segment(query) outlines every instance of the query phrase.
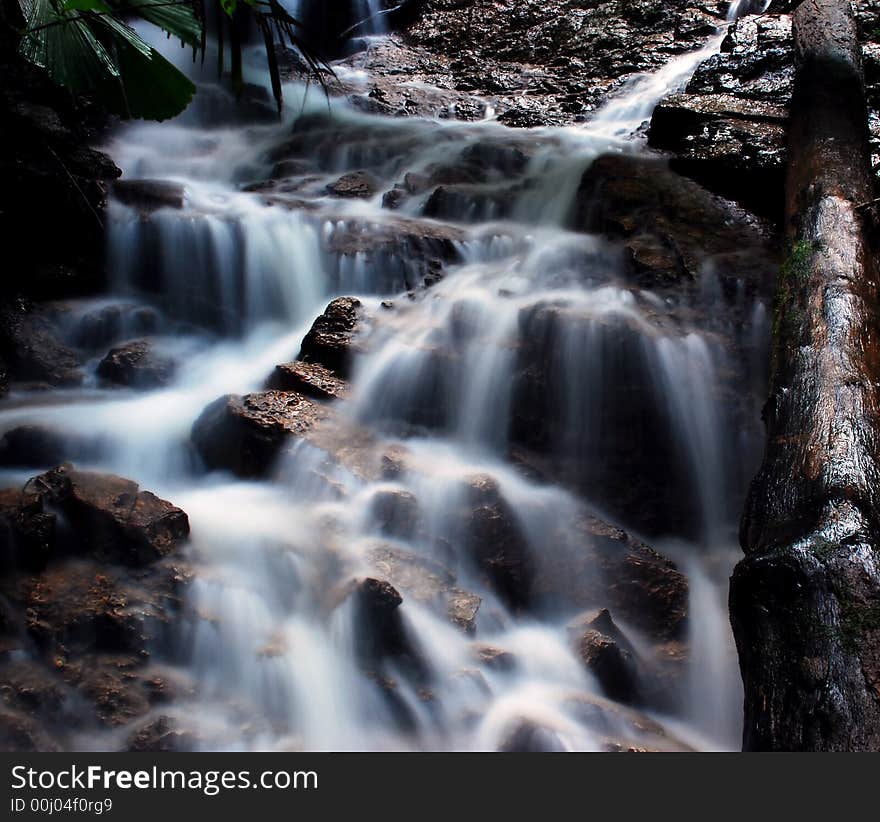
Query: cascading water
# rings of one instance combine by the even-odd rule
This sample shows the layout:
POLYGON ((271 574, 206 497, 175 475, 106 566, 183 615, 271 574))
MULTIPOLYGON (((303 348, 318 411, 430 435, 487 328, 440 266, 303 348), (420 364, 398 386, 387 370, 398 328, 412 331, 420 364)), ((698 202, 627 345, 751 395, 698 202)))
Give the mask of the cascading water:
MULTIPOLYGON (((630 135, 664 92, 681 84, 714 42, 636 84, 584 128, 515 132, 493 124, 380 119, 290 86, 283 123, 202 126, 194 113, 176 123, 126 127, 109 148, 128 178, 160 179, 184 191, 179 204, 146 213, 114 201, 109 228, 109 262, 116 298, 151 313, 154 342, 182 363, 169 387, 143 394, 94 388, 64 392, 43 403, 15 398, 0 411, 0 428, 35 422, 94 441, 82 464, 128 476, 186 510, 192 526, 190 557, 197 571, 174 655, 199 698, 163 709, 195 728, 204 748, 407 749, 599 749, 618 739, 625 745, 738 747, 739 683, 722 593, 733 557, 730 465, 743 450, 717 392, 722 370, 731 371, 713 330, 687 319, 712 295, 679 302, 623 283, 619 251, 598 238, 565 229, 581 173, 601 151, 639 151, 614 137, 630 135), (596 489, 607 484, 606 455, 620 438, 637 389, 650 415, 647 428, 663 439, 697 517, 689 540, 660 545, 690 576, 691 627, 689 667, 661 721, 676 732, 665 735, 645 717, 610 703, 571 649, 567 625, 584 605, 553 588, 536 592, 525 610, 514 582, 492 586, 472 552, 474 495, 538 577, 549 579, 584 539, 585 504, 576 492, 539 479, 513 458, 522 439, 523 374, 542 373, 538 410, 546 422, 547 451, 578 465, 577 488, 596 489), (300 441, 285 454, 270 481, 245 481, 196 471, 188 454, 189 429, 207 403, 224 393, 258 390, 276 364, 291 360, 311 322, 335 295, 361 297, 372 327, 323 441, 300 441), (364 670, 357 598, 349 594, 350 581, 367 577, 387 577, 404 595, 399 611, 408 651, 364 670), (456 198, 418 180, 471 161, 489 170, 456 198), (355 201, 329 198, 325 186, 354 170, 379 181, 372 195, 355 201), (383 206, 383 195, 405 179, 408 187, 396 211, 383 206), (466 610, 466 632, 447 617, 466 610), (440 280, 430 288, 412 291, 427 275, 440 280)), ((749 351, 764 345, 767 313, 758 305, 737 335, 749 351)), ((614 615, 638 651, 650 645, 636 615, 614 615)), ((72 336, 102 304, 86 303, 66 315, 72 336)), ((93 738, 78 744, 108 746, 113 740, 93 738)))

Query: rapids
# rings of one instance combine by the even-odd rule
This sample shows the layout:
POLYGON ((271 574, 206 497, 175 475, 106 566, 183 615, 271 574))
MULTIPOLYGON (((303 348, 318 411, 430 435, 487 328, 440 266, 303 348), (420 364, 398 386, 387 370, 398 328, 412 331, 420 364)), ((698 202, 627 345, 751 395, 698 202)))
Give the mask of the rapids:
MULTIPOLYGON (((286 87, 282 121, 228 123, 211 116, 225 93, 216 88, 200 92, 217 105, 198 104, 174 122, 121 127, 107 148, 128 179, 161 179, 185 188, 184 207, 159 209, 148 216, 113 201, 107 231, 111 294, 69 307, 64 320, 69 335, 106 306, 125 306, 125 316, 149 317, 153 344, 181 363, 170 386, 144 393, 102 388, 96 377, 84 388, 10 397, 0 405, 0 432, 28 422, 83 436, 98 446, 77 464, 129 477, 187 511, 193 529, 187 556, 197 571, 184 621, 169 653, 198 696, 162 709, 195 729, 205 749, 494 750, 507 745, 515 728, 533 727, 530 744, 552 749, 597 750, 610 738, 647 746, 737 749, 740 741, 741 685, 726 614, 726 580, 736 556, 736 506, 757 445, 733 426, 718 389, 724 373, 746 387, 757 382, 767 335, 766 309, 756 302, 743 329, 728 329, 710 276, 695 298, 676 300, 622 283, 620 253, 601 239, 567 228, 581 175, 599 153, 644 151, 631 136, 666 92, 679 87, 721 41, 717 36, 700 52, 677 58, 658 73, 638 79, 583 127, 515 131, 496 124, 380 118, 297 85, 286 87), (489 588, 468 555, 459 512, 471 478, 489 475, 515 516, 534 562, 581 539, 575 525, 586 503, 575 491, 541 480, 513 459, 510 434, 517 350, 541 338, 553 349, 545 355, 552 447, 579 460, 588 486, 606 482, 600 447, 614 432, 615 380, 642 379, 691 500, 695 523, 686 538, 651 544, 675 560, 690 580, 689 659, 672 708, 647 720, 609 703, 570 647, 566 626, 576 613, 551 597, 521 612, 489 588), (293 360, 306 331, 333 297, 359 296, 370 318, 364 351, 357 356, 348 393, 338 402, 328 450, 301 440, 284 456, 270 479, 251 482, 201 470, 189 449, 190 428, 205 406, 222 394, 259 390, 276 364, 293 360), (335 603, 348 580, 377 574, 375 557, 383 551, 432 568, 452 568, 456 586, 481 597, 474 637, 453 626, 425 600, 404 593, 400 614, 428 672, 423 677, 389 667, 394 697, 359 668, 355 644, 357 614, 350 602, 335 603), (488 159, 489 179, 472 186, 470 199, 444 202, 416 189, 391 211, 382 193, 475 153, 488 159), (419 527, 388 534, 376 515, 377 500, 391 494, 416 499, 419 527), (364 200, 330 198, 325 187, 347 172, 366 170, 378 185, 364 200), (431 288, 418 287, 436 253, 394 239, 427 231, 443 238, 442 269, 431 288), (293 136, 301 162, 289 164, 283 188, 262 186, 277 172, 278 148, 293 136), (406 470, 390 477, 362 468, 393 448, 405 454, 406 470), (727 359, 721 329, 753 353, 751 372, 727 359), (476 645, 503 649, 515 663, 477 669, 476 645), (339 443, 364 453, 347 461, 332 450, 339 443), (597 731, 595 706, 602 706, 605 727, 597 731)), ((80 747, 112 748, 119 742, 110 734, 77 740, 80 747)), ((616 618, 638 649, 648 642, 636 627, 616 618)), ((18 483, 35 472, 9 472, 4 478, 18 483)))

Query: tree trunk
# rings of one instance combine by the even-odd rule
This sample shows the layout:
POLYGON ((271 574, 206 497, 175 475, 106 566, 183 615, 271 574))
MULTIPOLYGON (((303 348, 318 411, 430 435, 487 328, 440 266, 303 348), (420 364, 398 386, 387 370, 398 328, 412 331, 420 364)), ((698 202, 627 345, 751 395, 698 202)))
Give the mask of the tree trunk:
POLYGON ((866 104, 857 29, 849 0, 805 0, 794 13, 796 71, 789 135, 790 157, 786 187, 786 228, 790 249, 777 283, 770 394, 764 413, 768 437, 763 464, 750 489, 739 537, 747 557, 738 564, 731 581, 730 608, 745 689, 745 750, 880 750, 880 359, 880 334, 877 273, 871 247, 870 207, 862 206, 874 197, 869 161, 866 104))

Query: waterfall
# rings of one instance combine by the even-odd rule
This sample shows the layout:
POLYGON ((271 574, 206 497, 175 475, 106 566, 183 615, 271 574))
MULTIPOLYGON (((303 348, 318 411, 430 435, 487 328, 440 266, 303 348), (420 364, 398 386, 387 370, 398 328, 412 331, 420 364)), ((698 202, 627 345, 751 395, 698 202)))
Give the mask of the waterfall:
MULTIPOLYGON (((694 306, 628 284, 620 249, 598 237, 571 231, 568 222, 582 173, 601 152, 639 151, 624 138, 720 44, 715 37, 703 51, 677 58, 653 75, 637 79, 584 127, 519 133, 491 123, 383 119, 290 85, 282 123, 201 124, 194 113, 170 124, 126 126, 108 146, 127 180, 163 180, 181 194, 170 206, 114 201, 109 211, 108 258, 115 300, 147 307, 163 319, 155 336, 180 363, 172 383, 154 391, 70 390, 53 402, 28 399, 0 408, 0 430, 38 423, 99 442, 83 465, 128 476, 187 511, 193 531, 187 557, 196 570, 173 655, 199 697, 168 709, 196 729, 200 746, 209 749, 601 750, 611 743, 726 748, 738 746, 738 679, 721 594, 735 536, 730 491, 742 448, 718 387, 741 364, 729 361, 714 332, 693 319, 694 306), (667 549, 690 578, 692 663, 669 709, 645 709, 678 734, 665 736, 610 699, 572 650, 568 625, 585 603, 551 592, 532 609, 520 607, 515 579, 493 584, 472 550, 474 494, 528 568, 578 554, 585 541, 584 518, 613 508, 615 489, 628 484, 633 495, 647 482, 691 503, 692 527, 667 549), (369 335, 322 441, 298 440, 266 480, 245 480, 196 468, 188 453, 190 428, 205 406, 220 395, 260 390, 275 365, 294 359, 313 320, 337 296, 357 296, 369 314, 369 335), (366 673, 359 659, 362 624, 351 581, 384 574, 401 589, 400 628, 408 649, 366 673), (636 411, 653 440, 637 446, 664 455, 662 464, 645 465, 612 487, 610 451, 626 439, 636 411), (544 420, 546 474, 519 456, 536 434, 534 418, 544 420), (350 173, 365 174, 373 188, 360 198, 333 197, 333 185, 350 173), (449 621, 448 611, 458 602, 479 604, 466 631, 449 621), (476 168, 483 176, 457 184, 449 169, 476 168), (395 210, 382 201, 394 190, 404 199, 395 210)), ((766 309, 757 303, 739 336, 750 353, 766 343, 766 309)), ((614 614, 637 651, 651 644, 637 617, 614 614)), ((355 9, 381 31, 380 3, 370 0, 355 9)))

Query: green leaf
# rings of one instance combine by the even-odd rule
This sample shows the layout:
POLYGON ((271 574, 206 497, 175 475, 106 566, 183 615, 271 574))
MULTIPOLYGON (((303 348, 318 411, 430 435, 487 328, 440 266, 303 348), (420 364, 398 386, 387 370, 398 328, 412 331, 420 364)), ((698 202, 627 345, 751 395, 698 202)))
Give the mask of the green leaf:
POLYGON ((200 48, 202 40, 202 24, 196 16, 193 6, 186 0, 182 0, 178 3, 170 4, 168 0, 122 0, 122 5, 126 11, 130 11, 150 23, 154 24, 178 39, 194 48, 200 48))
POLYGON ((28 27, 19 46, 21 54, 36 65, 43 67, 56 83, 74 92, 94 94, 112 112, 121 116, 161 120, 176 116, 189 104, 196 89, 189 79, 141 39, 134 30, 112 16, 80 11, 60 11, 51 0, 20 0, 28 27))
POLYGON ((111 9, 101 0, 67 0, 59 4, 60 11, 91 11, 103 13, 108 13, 111 9))
POLYGON ((111 39, 123 41, 127 43, 149 59, 153 50, 131 27, 110 15, 101 15, 90 19, 91 27, 108 28, 111 39))
POLYGON ((237 0, 220 0, 220 4, 222 9, 229 17, 233 16, 236 10, 237 6, 237 0))
POLYGON ((57 11, 50 0, 21 0, 21 6, 28 28, 22 38, 19 49, 23 57, 46 70, 50 77, 59 85, 79 91, 86 90, 106 83, 109 78, 119 78, 119 68, 78 11, 57 11))
POLYGON ((172 64, 152 48, 149 58, 126 40, 121 40, 117 46, 116 54, 121 74, 126 115, 135 118, 158 120, 169 119, 179 114, 189 105, 196 90, 195 85, 172 64))

